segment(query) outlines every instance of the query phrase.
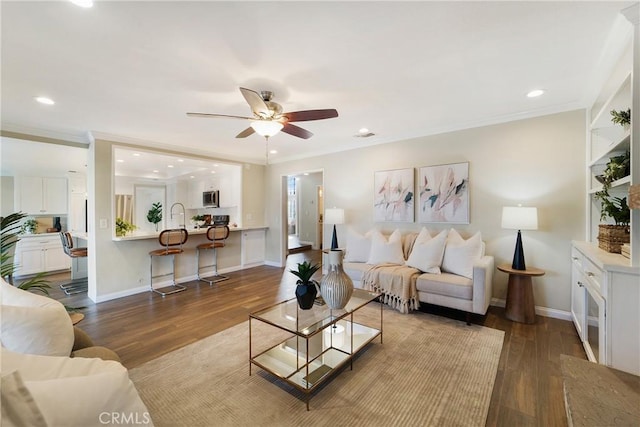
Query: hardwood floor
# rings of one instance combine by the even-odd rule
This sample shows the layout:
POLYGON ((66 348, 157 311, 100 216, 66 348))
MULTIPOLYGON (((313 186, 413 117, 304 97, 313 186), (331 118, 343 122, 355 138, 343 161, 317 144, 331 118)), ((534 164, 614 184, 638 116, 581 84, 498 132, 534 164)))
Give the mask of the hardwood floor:
MULTIPOLYGON (((88 333, 96 343, 112 349, 120 355, 125 366, 132 368, 157 357, 247 320, 249 313, 292 296, 296 278, 291 274, 284 274, 281 268, 262 266, 229 274, 230 279, 210 286, 206 283, 190 282, 186 291, 164 297, 150 292, 110 301, 95 305, 84 295, 66 296, 54 285, 51 296, 72 307, 87 306, 82 311, 86 317, 77 325, 88 333)), ((486 316, 474 316, 472 322, 506 332, 486 426, 566 426, 560 360, 561 353, 587 359, 572 322, 537 316, 537 324, 529 325, 512 322, 506 319, 502 308, 491 306, 486 316)), ((289 255, 286 270, 307 259, 317 262, 321 261, 320 250, 289 255)), ((464 313, 427 305, 423 311, 455 318, 464 321, 464 313)), ((50 281, 61 280, 65 276, 51 276, 50 281)))

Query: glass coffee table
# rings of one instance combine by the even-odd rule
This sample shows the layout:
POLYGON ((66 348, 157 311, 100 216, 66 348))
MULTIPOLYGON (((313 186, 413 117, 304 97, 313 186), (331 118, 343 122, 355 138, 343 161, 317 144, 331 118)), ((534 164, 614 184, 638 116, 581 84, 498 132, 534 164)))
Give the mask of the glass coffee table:
POLYGON ((344 309, 332 310, 326 305, 315 305, 309 310, 300 310, 295 298, 280 303, 250 314, 249 319, 249 368, 255 365, 283 380, 306 394, 306 406, 308 411, 311 393, 343 366, 349 363, 353 368, 353 357, 369 343, 379 336, 382 345, 383 321, 383 304, 380 304, 379 320, 363 319, 359 310, 378 298, 382 294, 354 288, 353 295, 344 309), (264 332, 275 327, 281 331, 280 337, 271 342, 264 342, 264 332), (261 341, 261 349, 256 349, 256 341, 261 341))

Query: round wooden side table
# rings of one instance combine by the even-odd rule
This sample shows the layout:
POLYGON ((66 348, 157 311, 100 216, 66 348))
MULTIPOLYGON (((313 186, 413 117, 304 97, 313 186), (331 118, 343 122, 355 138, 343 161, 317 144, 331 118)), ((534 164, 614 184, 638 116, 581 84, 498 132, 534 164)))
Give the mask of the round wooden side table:
POLYGON ((531 324, 535 323, 535 307, 532 286, 532 277, 545 275, 545 271, 535 268, 528 268, 525 270, 518 270, 514 269, 508 264, 503 264, 496 267, 501 271, 509 274, 507 294, 505 309, 505 315, 510 320, 522 323, 531 324))

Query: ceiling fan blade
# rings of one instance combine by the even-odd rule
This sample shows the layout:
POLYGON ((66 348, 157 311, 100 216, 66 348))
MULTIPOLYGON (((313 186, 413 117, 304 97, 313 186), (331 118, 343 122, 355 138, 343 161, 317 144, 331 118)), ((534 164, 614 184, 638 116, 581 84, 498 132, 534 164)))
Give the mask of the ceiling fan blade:
POLYGON ((310 110, 291 112, 283 113, 282 117, 284 117, 290 122, 308 121, 325 119, 338 117, 338 112, 334 109, 321 109, 317 110, 310 110))
POLYGON ((248 127, 237 135, 236 134, 236 138, 245 138, 255 133, 255 131, 252 127, 248 127))
POLYGON ((190 112, 186 112, 187 116, 192 117, 213 118, 233 118, 240 119, 253 120, 256 118, 240 116, 232 115, 218 114, 204 113, 190 112))
POLYGON ((288 123, 284 123, 284 126, 281 131, 300 138, 307 139, 314 135, 309 131, 295 125, 288 123))
POLYGON ((262 98, 260 94, 250 89, 240 87, 240 90, 245 99, 250 106, 253 113, 259 116, 266 116, 270 115, 270 111, 266 103, 262 98))

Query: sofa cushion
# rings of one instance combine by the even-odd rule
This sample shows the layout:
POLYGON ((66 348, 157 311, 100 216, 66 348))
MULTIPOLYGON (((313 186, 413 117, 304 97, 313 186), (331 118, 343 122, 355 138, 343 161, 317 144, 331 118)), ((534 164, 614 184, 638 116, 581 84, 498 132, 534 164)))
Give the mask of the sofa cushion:
POLYGON ((346 248, 346 252, 344 260, 346 262, 367 262, 371 249, 371 230, 363 235, 351 229, 347 230, 346 248))
POLYGON ((74 337, 73 326, 67 311, 61 303, 50 298, 16 288, 2 280, 0 284, 0 289, 2 300, 0 307, 0 314, 2 321, 0 339, 2 346, 14 352, 55 356, 69 356, 73 347, 74 337))
POLYGON ((473 296, 473 283, 471 279, 458 275, 449 273, 435 274, 425 273, 417 277, 416 284, 417 292, 424 292, 446 296, 459 299, 472 300, 473 296))
POLYGON ((406 262, 407 265, 418 269, 424 272, 438 274, 441 272, 440 268, 444 253, 447 236, 447 230, 444 230, 432 238, 426 228, 424 227, 416 239, 409 257, 406 262))
POLYGON ((402 235, 400 230, 396 230, 386 239, 384 235, 377 230, 371 231, 371 239, 372 245, 367 264, 382 264, 386 263, 397 264, 404 264, 405 261, 402 249, 402 235))
POLYGON ((473 275, 473 266, 475 262, 481 258, 482 248, 481 232, 478 232, 467 240, 464 240, 455 229, 451 229, 448 234, 442 265, 442 271, 460 275, 472 279, 473 275))
POLYGON ((356 281, 360 282, 362 279, 366 271, 373 267, 374 265, 360 262, 343 262, 343 269, 348 276, 355 282, 356 281))

